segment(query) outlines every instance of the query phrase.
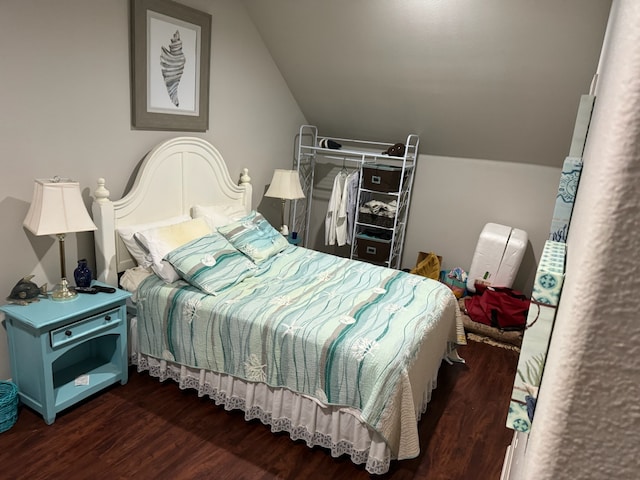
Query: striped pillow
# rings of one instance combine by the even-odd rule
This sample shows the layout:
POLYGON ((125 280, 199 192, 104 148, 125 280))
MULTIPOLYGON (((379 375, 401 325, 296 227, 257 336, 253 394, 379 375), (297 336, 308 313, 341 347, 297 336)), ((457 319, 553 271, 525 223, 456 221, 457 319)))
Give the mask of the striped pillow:
POLYGON ((214 295, 240 282, 246 278, 253 275, 257 268, 255 264, 235 248, 219 233, 213 233, 190 242, 168 253, 165 258, 173 267, 182 279, 206 293, 214 295))
POLYGON ((281 234, 258 212, 252 211, 249 215, 235 222, 224 226, 218 227, 218 232, 222 234, 231 244, 258 264, 287 248, 289 244, 286 238, 281 234))

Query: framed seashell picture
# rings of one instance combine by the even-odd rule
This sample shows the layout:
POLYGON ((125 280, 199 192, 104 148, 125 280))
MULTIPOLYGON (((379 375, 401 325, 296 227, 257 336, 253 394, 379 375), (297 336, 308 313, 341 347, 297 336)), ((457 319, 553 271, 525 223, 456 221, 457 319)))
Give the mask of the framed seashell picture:
POLYGON ((210 51, 211 35, 211 15, 169 0, 131 0, 132 126, 136 129, 152 130, 203 131, 208 130, 210 51))

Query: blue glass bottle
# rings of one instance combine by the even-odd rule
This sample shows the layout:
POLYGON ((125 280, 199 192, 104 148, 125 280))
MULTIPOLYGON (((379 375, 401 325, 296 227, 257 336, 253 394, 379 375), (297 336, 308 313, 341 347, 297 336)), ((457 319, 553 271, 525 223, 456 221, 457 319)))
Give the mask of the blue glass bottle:
POLYGON ((91 286, 92 278, 92 271, 88 268, 86 259, 78 260, 78 265, 74 272, 74 277, 76 286, 81 287, 87 287, 91 286))

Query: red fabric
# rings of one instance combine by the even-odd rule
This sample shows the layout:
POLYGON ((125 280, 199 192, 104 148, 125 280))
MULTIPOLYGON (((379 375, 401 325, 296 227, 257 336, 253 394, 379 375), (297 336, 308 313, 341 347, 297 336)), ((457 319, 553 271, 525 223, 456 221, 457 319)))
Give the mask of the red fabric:
POLYGON ((474 321, 505 330, 519 330, 524 329, 530 304, 530 300, 522 293, 506 287, 488 287, 482 294, 473 296, 465 299, 465 307, 470 318, 474 321))

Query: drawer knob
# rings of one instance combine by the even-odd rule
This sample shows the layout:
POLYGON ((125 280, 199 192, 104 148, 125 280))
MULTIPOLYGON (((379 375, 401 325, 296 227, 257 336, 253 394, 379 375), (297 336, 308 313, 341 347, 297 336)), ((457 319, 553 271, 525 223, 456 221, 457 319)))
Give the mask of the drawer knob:
POLYGON ((106 321, 110 321, 111 320, 111 316, 110 315, 106 315, 105 318, 106 321))
POLYGON ((72 335, 72 331, 70 330, 66 330, 65 333, 66 336, 69 337, 72 335))

